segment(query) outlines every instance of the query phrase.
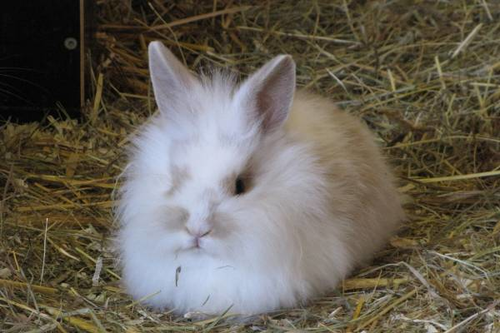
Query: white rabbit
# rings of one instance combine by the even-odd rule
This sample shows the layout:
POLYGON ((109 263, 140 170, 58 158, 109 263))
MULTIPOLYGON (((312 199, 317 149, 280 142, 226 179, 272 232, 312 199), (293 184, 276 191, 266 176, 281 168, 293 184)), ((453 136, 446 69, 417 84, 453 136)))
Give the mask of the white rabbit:
POLYGON ((329 100, 300 91, 295 92, 295 63, 289 55, 276 56, 240 85, 236 85, 232 76, 218 72, 209 77, 196 78, 160 42, 152 42, 149 47, 150 72, 159 112, 134 138, 129 163, 124 174, 117 211, 120 227, 118 239, 125 287, 133 297, 156 309, 168 309, 180 314, 193 311, 214 315, 230 309, 230 313, 253 314, 300 305, 309 299, 331 290, 356 267, 370 259, 374 253, 382 248, 404 217, 394 180, 369 131, 359 120, 339 110, 329 100))

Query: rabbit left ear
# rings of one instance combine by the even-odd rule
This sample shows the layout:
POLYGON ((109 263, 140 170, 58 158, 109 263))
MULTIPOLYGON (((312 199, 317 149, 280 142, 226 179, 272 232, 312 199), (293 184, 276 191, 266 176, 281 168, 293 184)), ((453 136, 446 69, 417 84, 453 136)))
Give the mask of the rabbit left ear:
POLYGON ((246 110, 250 110, 252 117, 259 121, 264 132, 271 131, 281 126, 287 118, 291 107, 295 90, 295 64, 291 56, 287 55, 281 55, 272 59, 246 80, 237 91, 236 96, 241 104, 242 109, 246 110))
POLYGON ((189 98, 189 92, 198 81, 181 62, 175 57, 173 53, 169 50, 160 42, 154 41, 149 44, 149 67, 156 101, 161 112, 170 117, 176 117, 170 112, 175 112, 180 108, 171 107, 181 103, 189 98))

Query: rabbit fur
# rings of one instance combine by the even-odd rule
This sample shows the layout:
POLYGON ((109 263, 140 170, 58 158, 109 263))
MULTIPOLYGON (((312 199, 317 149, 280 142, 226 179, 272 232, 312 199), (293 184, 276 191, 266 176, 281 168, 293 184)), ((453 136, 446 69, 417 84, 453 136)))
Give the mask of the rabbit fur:
POLYGON ((192 74, 160 42, 152 42, 149 47, 150 72, 159 112, 148 121, 134 138, 116 210, 120 226, 117 238, 125 287, 133 297, 154 308, 172 310, 179 314, 194 311, 215 315, 226 312, 250 315, 300 305, 308 300, 331 290, 356 267, 365 263, 383 246, 398 227, 404 216, 394 178, 370 132, 360 120, 336 108, 330 100, 302 91, 295 91, 295 65, 290 55, 277 56, 238 86, 233 76, 220 72, 199 78, 192 74))

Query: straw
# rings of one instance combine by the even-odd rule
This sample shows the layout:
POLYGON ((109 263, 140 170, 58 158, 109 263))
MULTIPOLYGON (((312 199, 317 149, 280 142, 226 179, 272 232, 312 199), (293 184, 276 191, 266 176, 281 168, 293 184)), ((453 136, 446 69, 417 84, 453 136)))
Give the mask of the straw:
POLYGON ((80 121, 49 117, 45 123, 19 124, 3 123, 0 133, 0 332, 196 332, 200 331, 225 332, 500 332, 500 78, 500 4, 495 1, 303 1, 281 0, 264 2, 248 1, 109 1, 97 1, 98 19, 97 46, 92 52, 92 94, 80 121), (155 112, 148 72, 147 43, 160 39, 192 68, 223 67, 245 76, 277 54, 292 54, 297 64, 297 84, 335 100, 344 111, 360 117, 373 132, 400 180, 399 187, 404 196, 409 219, 396 237, 367 265, 358 269, 335 290, 302 306, 240 320, 227 315, 198 321, 196 313, 179 318, 168 311, 151 311, 129 297, 122 288, 110 237, 116 225, 111 211, 113 200, 111 194, 126 163, 124 152, 129 136, 155 112))

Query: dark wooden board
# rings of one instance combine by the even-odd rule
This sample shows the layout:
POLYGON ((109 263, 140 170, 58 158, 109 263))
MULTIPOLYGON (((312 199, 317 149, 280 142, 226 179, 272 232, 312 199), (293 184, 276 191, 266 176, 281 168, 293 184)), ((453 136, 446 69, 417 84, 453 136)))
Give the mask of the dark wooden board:
POLYGON ((2 1, 0 8, 0 118, 16 121, 24 121, 41 120, 46 113, 61 114, 60 109, 64 109, 71 116, 77 115, 84 101, 84 82, 83 39, 84 5, 83 0, 16 0, 12 1, 2 1))

